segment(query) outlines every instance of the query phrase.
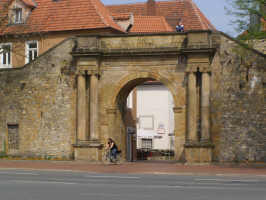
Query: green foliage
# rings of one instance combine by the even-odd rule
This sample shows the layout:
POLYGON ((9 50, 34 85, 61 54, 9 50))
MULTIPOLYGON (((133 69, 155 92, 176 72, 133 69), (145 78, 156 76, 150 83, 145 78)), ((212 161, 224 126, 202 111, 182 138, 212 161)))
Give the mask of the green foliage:
POLYGON ((232 22, 232 24, 237 25, 236 30, 240 33, 242 33, 239 38, 244 40, 257 39, 266 38, 266 34, 265 30, 262 30, 262 20, 266 21, 266 0, 227 0, 229 7, 226 7, 226 8, 228 15, 232 15, 236 18, 232 22))
POLYGON ((4 139, 3 142, 3 149, 2 150, 4 151, 0 151, 0 158, 3 158, 7 157, 6 150, 6 143, 4 139))

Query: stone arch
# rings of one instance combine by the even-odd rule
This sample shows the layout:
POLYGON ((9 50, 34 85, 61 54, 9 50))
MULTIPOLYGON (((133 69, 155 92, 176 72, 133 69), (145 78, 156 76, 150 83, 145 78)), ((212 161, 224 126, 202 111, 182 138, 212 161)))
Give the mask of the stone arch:
MULTIPOLYGON (((173 109, 174 113, 174 121, 175 151, 175 160, 181 160, 181 155, 183 151, 183 147, 185 140, 185 113, 183 108, 180 102, 178 95, 178 87, 176 87, 174 81, 162 75, 158 72, 134 72, 136 73, 131 73, 123 77, 117 82, 116 86, 113 90, 113 94, 110 100, 109 104, 110 106, 107 111, 109 118, 109 130, 111 130, 111 137, 115 138, 118 142, 120 138, 126 135, 124 134, 116 134, 120 132, 119 131, 116 126, 119 124, 118 120, 122 120, 118 110, 119 110, 120 106, 118 106, 120 102, 125 103, 124 101, 132 89, 136 87, 136 86, 149 80, 156 80, 161 82, 165 87, 169 89, 174 101, 174 105, 173 109)), ((123 138, 120 143, 121 149, 125 151, 126 146, 125 138, 123 138)), ((181 95, 184 95, 183 91, 181 95)))
MULTIPOLYGON (((170 80, 163 76, 158 73, 150 72, 140 72, 136 73, 131 73, 131 74, 124 77, 118 82, 118 86, 114 89, 114 93, 111 99, 111 107, 115 108, 117 104, 117 98, 122 89, 129 83, 132 81, 137 80, 145 79, 146 80, 155 80, 159 81, 164 84, 163 85, 169 89, 173 97, 174 101, 174 107, 176 107, 178 106, 178 102, 177 98, 176 91, 177 90, 173 84, 170 80)), ((132 90, 136 85, 138 84, 133 84, 132 86, 132 90)))

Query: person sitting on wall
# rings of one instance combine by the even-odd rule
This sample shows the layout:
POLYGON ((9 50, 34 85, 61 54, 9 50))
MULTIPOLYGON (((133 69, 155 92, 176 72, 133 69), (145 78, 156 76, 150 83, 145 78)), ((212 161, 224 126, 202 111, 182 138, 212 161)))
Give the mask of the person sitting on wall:
POLYGON ((117 146, 114 141, 110 138, 108 138, 107 145, 106 149, 109 151, 109 156, 110 162, 115 162, 117 158, 118 149, 117 146))
POLYGON ((176 26, 176 31, 179 32, 184 32, 184 24, 183 26, 182 21, 181 18, 176 26))

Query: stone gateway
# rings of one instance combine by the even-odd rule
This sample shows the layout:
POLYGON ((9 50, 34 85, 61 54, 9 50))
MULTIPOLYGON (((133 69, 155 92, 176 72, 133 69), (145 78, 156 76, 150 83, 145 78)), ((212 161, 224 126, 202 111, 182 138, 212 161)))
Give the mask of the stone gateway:
POLYGON ((175 143, 175 161, 196 162, 266 162, 266 140, 265 127, 266 123, 265 92, 265 55, 250 49, 246 49, 237 42, 220 32, 200 31, 181 33, 154 34, 138 35, 105 35, 73 37, 65 40, 22 68, 6 69, 0 69, 0 150, 9 155, 15 155, 25 157, 32 157, 103 161, 103 146, 108 137, 113 138, 122 151, 122 159, 126 160, 127 143, 125 115, 127 97, 134 87, 150 80, 157 80, 164 84, 170 91, 174 100, 174 110, 175 129, 174 133, 175 143))

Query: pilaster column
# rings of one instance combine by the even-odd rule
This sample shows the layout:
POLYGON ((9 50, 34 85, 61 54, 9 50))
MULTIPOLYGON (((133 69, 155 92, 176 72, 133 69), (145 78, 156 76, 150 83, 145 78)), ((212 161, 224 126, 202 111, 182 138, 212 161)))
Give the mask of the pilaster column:
POLYGON ((78 120, 77 125, 77 132, 78 140, 87 140, 88 138, 87 139, 86 120, 87 122, 86 117, 86 77, 85 72, 78 74, 78 80, 77 78, 78 83, 77 96, 78 96, 77 103, 77 116, 78 120))
POLYGON ((202 80, 201 99, 201 140, 204 141, 210 141, 210 74, 207 72, 203 72, 202 75, 202 80))
POLYGON ((188 75, 188 124, 187 131, 188 129, 188 136, 187 138, 189 142, 195 142, 198 140, 197 133, 197 98, 196 79, 196 74, 193 72, 189 72, 188 75))
POLYGON ((115 139, 116 133, 116 120, 117 108, 113 107, 109 108, 105 111, 107 111, 108 118, 109 124, 108 122, 109 128, 109 132, 108 137, 112 137, 110 138, 115 139))
POLYGON ((98 78, 96 73, 92 73, 90 77, 90 139, 93 140, 98 139, 98 78))
POLYGON ((186 109, 183 105, 182 107, 175 107, 173 108, 175 124, 174 139, 175 156, 175 160, 181 160, 182 158, 182 154, 184 151, 184 147, 186 136, 186 109))

